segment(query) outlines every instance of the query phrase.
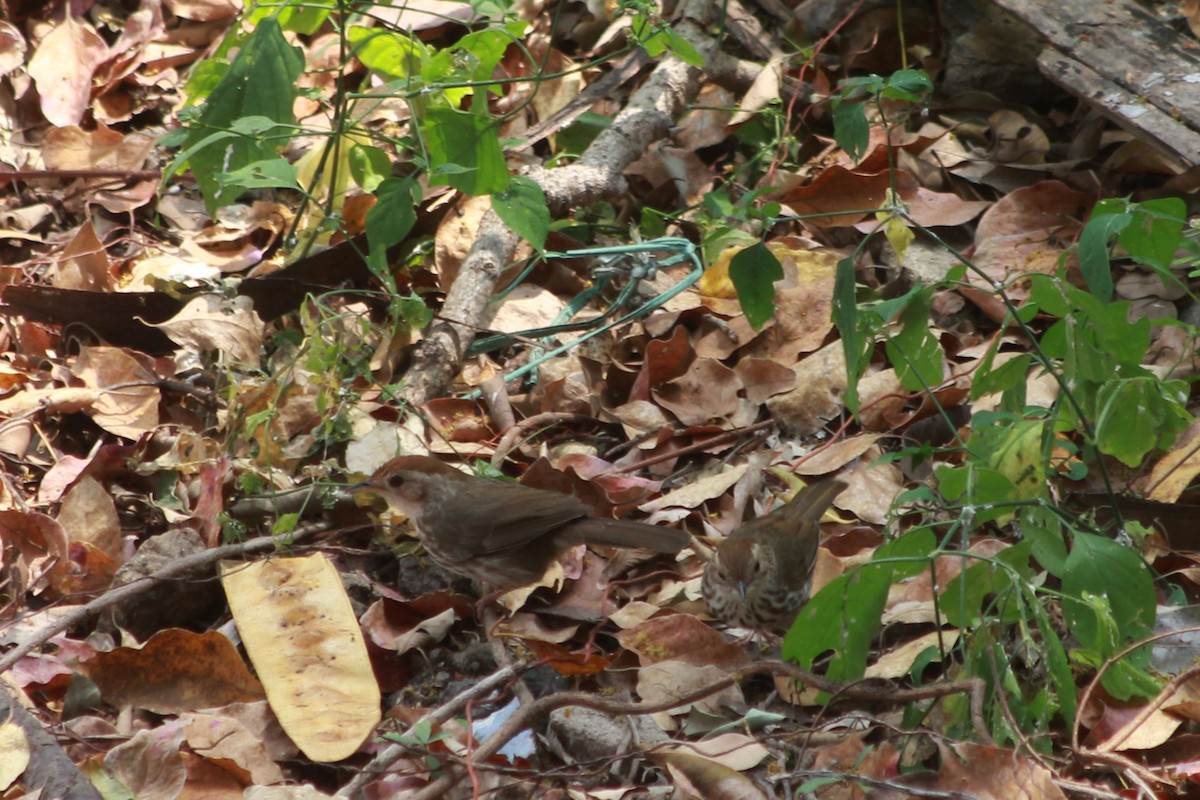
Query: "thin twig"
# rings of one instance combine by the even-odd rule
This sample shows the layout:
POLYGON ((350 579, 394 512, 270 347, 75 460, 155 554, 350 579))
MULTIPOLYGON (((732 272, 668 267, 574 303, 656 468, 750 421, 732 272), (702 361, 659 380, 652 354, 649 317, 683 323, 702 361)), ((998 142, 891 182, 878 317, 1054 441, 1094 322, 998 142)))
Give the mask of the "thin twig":
MULTIPOLYGON (((447 702, 423 715, 410 729, 422 724, 440 725, 458 714, 468 703, 489 693, 494 689, 516 678, 529 667, 527 663, 519 662, 501 668, 453 697, 447 702)), ((372 779, 384 772, 410 750, 407 746, 391 744, 378 754, 350 781, 336 793, 337 797, 356 797, 372 779)))
MULTIPOLYGON (((844 686, 793 665, 780 662, 760 662, 735 671, 726 677, 684 696, 653 704, 610 701, 588 693, 574 692, 549 695, 519 709, 490 737, 473 751, 472 760, 475 765, 484 763, 520 732, 535 725, 556 709, 575 706, 615 715, 644 715, 658 713, 694 703, 720 692, 755 674, 765 673, 789 677, 825 692, 856 700, 902 704, 918 700, 963 693, 969 695, 972 720, 977 735, 984 743, 991 744, 992 740, 984 724, 983 703, 986 684, 980 679, 971 679, 910 689, 897 689, 891 686, 876 688, 859 684, 844 686)), ((447 769, 442 776, 414 795, 410 800, 437 800, 463 778, 463 771, 447 769)))
POLYGON ((150 574, 110 590, 39 629, 0 658, 0 673, 9 670, 23 657, 58 634, 84 622, 95 614, 131 599, 147 591, 158 582, 177 578, 190 572, 214 565, 222 559, 243 557, 259 553, 291 549, 296 545, 332 529, 325 523, 313 523, 288 533, 215 548, 183 557, 150 574))

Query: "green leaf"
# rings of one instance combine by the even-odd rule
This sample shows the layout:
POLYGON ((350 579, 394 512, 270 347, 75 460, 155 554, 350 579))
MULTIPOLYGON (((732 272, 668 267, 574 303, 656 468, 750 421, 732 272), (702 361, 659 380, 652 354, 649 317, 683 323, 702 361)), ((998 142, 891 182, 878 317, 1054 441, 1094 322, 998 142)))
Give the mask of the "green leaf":
MULTIPOLYGON (((1106 690, 1119 700, 1128 700, 1136 697, 1151 698, 1159 694, 1165 682, 1149 673, 1143 665, 1146 659, 1138 659, 1131 655, 1119 660, 1104 673, 1101 682, 1106 690)), ((1143 648, 1144 652, 1150 648, 1143 648)))
POLYGON ((827 651, 833 651, 833 658, 825 675, 832 680, 858 680, 865 670, 871 642, 878 628, 892 579, 892 570, 885 565, 867 564, 852 572, 839 577, 826 586, 804 606, 784 640, 782 657, 805 668, 810 667, 816 658, 827 651))
POLYGON ((1166 273, 1181 242, 1183 227, 1186 221, 1186 203, 1179 197, 1167 197, 1140 202, 1132 207, 1132 223, 1122 229, 1118 240, 1132 258, 1154 268, 1162 273, 1166 273))
MULTIPOLYGON (((978 524, 997 520, 1012 514, 1012 509, 1006 505, 1016 497, 1016 488, 1010 480, 1001 473, 973 462, 961 467, 940 466, 934 470, 939 490, 948 502, 971 508, 973 513, 972 524, 978 524)), ((980 414, 973 422, 972 428, 986 424, 980 414)))
POLYGON ((509 176, 494 121, 480 113, 464 112, 442 106, 434 106, 427 110, 421 122, 421 127, 430 161, 429 185, 449 185, 469 195, 491 194, 503 190, 509 184, 509 176))
POLYGON ((375 192, 379 185, 392 174, 392 162, 387 153, 378 147, 356 144, 349 151, 349 164, 352 177, 356 184, 365 191, 371 193, 375 192))
POLYGON ((807 669, 817 657, 828 650, 835 654, 825 675, 835 681, 858 680, 864 673, 872 642, 879 625, 890 587, 895 580, 913 575, 927 568, 926 559, 937 545, 932 531, 918 528, 879 548, 872 562, 836 579, 817 593, 801 611, 784 640, 782 657, 807 669), (893 561, 889 559, 904 559, 909 561, 893 561))
POLYGON ((932 92, 933 86, 929 76, 925 71, 908 69, 895 72, 886 80, 884 91, 886 96, 898 99, 919 100, 926 94, 932 92))
POLYGON ((259 5, 245 18, 255 24, 267 17, 275 17, 284 30, 307 36, 313 34, 325 22, 338 0, 304 0, 303 3, 286 3, 281 7, 274 3, 259 5))
POLYGON ((1155 593, 1152 575, 1143 560, 1134 550, 1105 537, 1076 531, 1062 578, 1062 591, 1065 597, 1064 613, 1069 629, 1082 644, 1095 650, 1105 657, 1112 655, 1127 642, 1143 638, 1151 631, 1155 617, 1155 593), (1111 643, 1102 632, 1103 620, 1098 616, 1095 603, 1084 597, 1089 594, 1104 599, 1111 610, 1112 620, 1116 627, 1117 641, 1111 643))
POLYGON ((692 44, 671 28, 666 28, 667 47, 672 54, 688 65, 702 69, 705 65, 704 59, 692 44))
POLYGON ((268 188, 277 188, 300 189, 295 167, 282 158, 279 157, 249 164, 239 169, 221 174, 218 179, 222 192, 234 197, 249 189, 268 188))
POLYGON ((985 616, 1007 622, 1015 622, 1020 620, 1022 594, 1013 591, 1015 577, 1022 577, 1028 570, 1028 561, 1031 545, 1025 541, 999 552, 993 560, 975 562, 947 584, 941 596, 941 607, 952 625, 962 628, 975 628, 983 623, 985 616))
POLYGON ((1023 353, 1014 354, 999 366, 992 368, 1001 341, 997 340, 996 347, 990 350, 977 372, 971 388, 971 400, 975 401, 988 394, 997 393, 1015 394, 1020 400, 1014 405, 1018 409, 1023 408, 1029 370, 1033 363, 1030 355, 1023 353))
POLYGON ((555 142, 563 154, 578 156, 582 154, 597 136, 611 124, 612 117, 599 114, 592 111, 587 111, 582 114, 570 125, 555 137, 555 142))
POLYGON ((1029 541, 1032 547, 1032 556, 1048 573, 1059 578, 1065 573, 1068 553, 1064 537, 1063 520, 1049 508, 1042 505, 1031 505, 1023 508, 1018 512, 1019 523, 1017 527, 1025 540, 1029 541))
POLYGON ((1113 287, 1109 254, 1109 249, 1112 238, 1121 232, 1133 220, 1132 215, 1124 213, 1102 213, 1103 204, 1099 204, 1081 233, 1078 246, 1081 269, 1089 289, 1098 299, 1106 302, 1112 299, 1113 287))
POLYGON ((944 358, 939 339, 929 329, 929 312, 932 300, 932 289, 927 289, 914 294, 900 315, 901 330, 897 335, 888 339, 885 346, 889 360, 895 368, 903 386, 910 391, 927 391, 943 382, 944 358))
POLYGON ((835 142, 856 162, 864 155, 869 142, 869 125, 862 103, 845 101, 835 101, 832 110, 835 142))
POLYGON ((365 230, 368 246, 367 262, 370 268, 394 294, 395 285, 388 268, 387 257, 388 248, 404 239, 411 230, 416 220, 415 209, 421 198, 421 189, 412 178, 387 178, 376 191, 377 203, 368 211, 365 222, 365 230))
MULTIPOLYGON (((526 23, 517 21, 504 28, 491 27, 468 34, 460 39, 455 45, 456 50, 470 55, 465 59, 460 59, 460 64, 464 61, 470 62, 466 77, 474 81, 488 81, 494 77, 494 72, 509 47, 522 36, 526 23)), ((497 91, 501 87, 494 87, 497 91)))
POLYGON ((994 438, 989 436, 985 439, 991 446, 985 455, 988 466, 1007 478, 1015 489, 1011 500, 1030 500, 1044 497, 1046 493, 1046 465, 1043 451, 1047 428, 1046 420, 1039 418, 1015 419, 997 431, 999 435, 994 438))
POLYGON ((513 176, 510 180, 508 187, 492 195, 492 207, 501 220, 524 239, 539 252, 543 252, 547 235, 550 229, 551 219, 544 192, 540 185, 531 179, 524 176, 513 176))
POLYGON ((347 29, 347 40, 354 46, 352 54, 369 69, 393 78, 406 78, 420 74, 429 57, 428 48, 421 42, 408 35, 374 28, 352 26, 347 29))
POLYGON ((756 331, 775 313, 775 297, 774 282, 784 277, 782 266, 774 254, 760 241, 735 254, 730 263, 729 274, 748 322, 756 331))
POLYGON ((1187 393, 1179 382, 1162 381, 1152 376, 1128 379, 1113 379, 1100 386, 1096 398, 1096 412, 1095 429, 1097 446, 1103 453, 1114 456, 1130 467, 1139 467, 1146 454, 1155 449, 1169 447, 1179 432, 1186 428, 1189 417, 1185 406, 1187 393))
POLYGON ((188 161, 204 197, 207 211, 211 214, 219 207, 236 199, 232 191, 223 191, 220 175, 275 158, 295 128, 292 104, 296 94, 296 82, 305 64, 301 50, 288 44, 276 20, 268 18, 263 20, 246 42, 204 104, 184 143, 184 151, 192 151, 188 161), (240 132, 237 123, 250 116, 269 121, 270 125, 253 127, 254 132, 225 141, 213 137, 231 130, 240 132), (208 146, 197 148, 193 146, 207 140, 208 146))
POLYGON ((1061 318, 1066 316, 1070 312, 1070 308, 1062 281, 1048 275, 1035 275, 1030 277, 1029 282, 1030 299, 1043 312, 1052 316, 1061 318))
POLYGON ((848 257, 838 261, 835 280, 833 311, 834 322, 841 336, 848 380, 846 399, 847 407, 855 414, 858 410, 858 400, 857 383, 865 368, 867 356, 866 351, 870 345, 862 329, 856 298, 856 281, 853 258, 848 257))
POLYGON ((691 66, 703 68, 704 62, 698 51, 685 39, 674 30, 660 21, 653 20, 646 13, 639 13, 634 18, 630 28, 636 41, 642 46, 651 57, 656 57, 668 52, 691 66))
POLYGON ((1048 614, 1031 589, 1026 586, 1026 604, 1030 609, 1038 630, 1041 641, 1041 651, 1054 687, 1059 706, 1059 711, 1068 728, 1072 727, 1077 709, 1077 692, 1074 675, 1060 637, 1048 614))

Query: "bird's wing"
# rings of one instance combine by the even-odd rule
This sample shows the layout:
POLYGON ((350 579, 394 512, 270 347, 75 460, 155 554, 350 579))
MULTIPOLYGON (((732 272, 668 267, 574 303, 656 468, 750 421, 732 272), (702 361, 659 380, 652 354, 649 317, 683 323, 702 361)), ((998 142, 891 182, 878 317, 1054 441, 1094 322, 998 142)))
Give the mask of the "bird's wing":
POLYGON ((586 517, 591 509, 575 497, 551 491, 530 488, 514 483, 497 479, 478 479, 456 494, 456 501, 478 510, 473 516, 481 522, 465 534, 477 537, 479 554, 502 552, 521 547, 533 540, 559 528, 574 520, 586 517))
POLYGON ((806 521, 817 522, 834 500, 847 486, 845 482, 834 479, 828 479, 801 489, 789 503, 771 514, 780 513, 796 524, 806 521))

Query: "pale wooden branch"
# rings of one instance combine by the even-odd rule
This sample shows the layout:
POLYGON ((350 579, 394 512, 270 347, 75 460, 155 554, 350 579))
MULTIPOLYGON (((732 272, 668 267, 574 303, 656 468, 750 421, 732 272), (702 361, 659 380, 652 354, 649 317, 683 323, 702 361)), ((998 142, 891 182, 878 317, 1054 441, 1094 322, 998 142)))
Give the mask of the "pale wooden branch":
POLYGON ((40 790, 43 797, 61 798, 65 800, 100 800, 101 795, 74 764, 51 733, 43 729, 39 721, 22 706, 10 687, 0 691, 0 721, 11 721, 20 727, 29 753, 29 762, 22 775, 22 785, 29 790, 40 790))
MULTIPOLYGON (((673 57, 664 57, 612 123, 598 135, 577 162, 555 169, 532 168, 526 174, 543 188, 552 215, 560 215, 575 207, 618 196, 626 190, 623 170, 646 152, 651 143, 664 137, 698 90, 700 71, 673 57)), ((490 210, 484 214, 476 239, 448 294, 439 321, 434 324, 414 349, 412 364, 405 377, 401 398, 416 407, 439 395, 453 380, 503 269, 507 266, 520 239, 490 210)), ((704 0, 689 0, 686 12, 674 29, 707 58, 715 51, 715 44, 701 26, 715 7, 704 0)))
POLYGON ((298 528, 290 533, 256 539, 206 550, 180 558, 151 574, 106 591, 100 596, 45 625, 34 632, 0 657, 0 673, 9 670, 23 657, 55 636, 85 622, 95 614, 131 599, 143 593, 159 582, 182 577, 213 566, 222 559, 237 558, 274 551, 293 551, 298 544, 317 535, 331 530, 327 523, 316 523, 298 528))

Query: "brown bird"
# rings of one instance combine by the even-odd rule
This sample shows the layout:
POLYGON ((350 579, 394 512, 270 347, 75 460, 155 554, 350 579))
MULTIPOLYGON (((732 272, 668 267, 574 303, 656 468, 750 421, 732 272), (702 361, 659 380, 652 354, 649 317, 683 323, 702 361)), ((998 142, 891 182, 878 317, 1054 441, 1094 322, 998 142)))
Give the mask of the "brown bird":
POLYGON ((744 523, 719 544, 702 576, 702 594, 711 614, 729 624, 757 629, 783 629, 789 626, 807 600, 820 537, 819 520, 834 499, 848 484, 831 479, 804 488, 789 502, 766 516, 744 523))
POLYGON ((683 531, 643 523, 588 517, 593 509, 573 496, 524 486, 502 480, 469 476, 434 458, 426 456, 404 456, 391 460, 376 470, 368 481, 353 489, 383 497, 393 509, 406 515, 418 532, 423 545, 433 559, 448 570, 471 577, 500 591, 536 582, 567 549, 580 543, 644 549, 675 554, 691 540, 683 531))

